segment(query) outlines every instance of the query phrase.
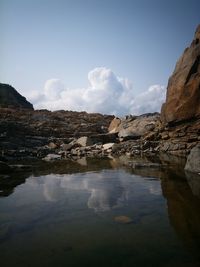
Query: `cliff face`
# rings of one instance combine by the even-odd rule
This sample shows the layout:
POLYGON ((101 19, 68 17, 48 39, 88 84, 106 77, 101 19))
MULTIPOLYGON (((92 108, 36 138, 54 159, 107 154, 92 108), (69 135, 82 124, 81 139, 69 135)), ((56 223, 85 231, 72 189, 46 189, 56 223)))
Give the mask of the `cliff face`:
POLYGON ((190 47, 186 48, 183 54, 180 58, 177 63, 174 71, 168 82, 166 102, 163 105, 161 111, 161 118, 163 123, 169 123, 178 122, 195 118, 200 117, 200 24, 195 33, 194 39, 191 44, 190 47))
POLYGON ((0 83, 0 107, 7 108, 18 108, 29 109, 33 110, 33 105, 26 100, 26 98, 21 95, 11 86, 7 84, 4 84, 0 83))

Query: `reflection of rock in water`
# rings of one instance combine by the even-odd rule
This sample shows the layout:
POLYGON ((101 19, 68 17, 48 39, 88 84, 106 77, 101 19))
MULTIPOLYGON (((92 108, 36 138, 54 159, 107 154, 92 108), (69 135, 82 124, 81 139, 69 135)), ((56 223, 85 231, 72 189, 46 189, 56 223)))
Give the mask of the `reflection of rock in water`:
POLYGON ((192 191, 186 180, 182 179, 174 179, 174 177, 170 175, 162 179, 161 184, 164 196, 167 200, 168 212, 170 222, 178 235, 187 245, 197 247, 199 250, 200 246, 200 199, 195 196, 192 191))

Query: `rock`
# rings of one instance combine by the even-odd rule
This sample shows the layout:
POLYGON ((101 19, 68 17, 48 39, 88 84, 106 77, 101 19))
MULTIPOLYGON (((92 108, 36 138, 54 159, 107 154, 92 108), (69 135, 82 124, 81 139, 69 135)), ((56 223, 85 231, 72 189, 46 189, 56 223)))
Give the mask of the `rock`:
POLYGON ((130 217, 122 215, 123 216, 117 216, 113 219, 117 222, 123 224, 128 224, 133 223, 133 221, 130 217))
POLYGON ((161 111, 161 116, 162 122, 167 123, 172 123, 199 117, 200 115, 200 59, 200 24, 197 28, 194 38, 189 48, 186 48, 183 54, 180 58, 177 63, 174 71, 168 82, 166 102, 163 105, 161 111))
POLYGON ((48 147, 51 149, 56 149, 58 147, 55 143, 51 142, 48 144, 48 147))
POLYGON ((109 133, 117 133, 119 130, 119 128, 118 128, 121 123, 121 119, 117 118, 116 116, 111 122, 108 128, 109 133))
POLYGON ((111 149, 115 143, 108 143, 103 145, 103 149, 106 150, 111 149))
POLYGON ((121 129, 118 134, 118 135, 120 139, 120 141, 134 140, 139 139, 140 139, 141 135, 138 134, 133 132, 129 129, 121 129))
POLYGON ((77 138, 76 144, 77 144, 84 147, 86 146, 90 146, 93 145, 92 139, 90 137, 84 136, 82 138, 81 136, 78 140, 77 138))
POLYGON ((10 166, 6 163, 1 161, 0 162, 0 173, 5 174, 5 173, 9 173, 11 170, 10 166))
POLYGON ((120 125, 119 128, 119 135, 118 133, 119 138, 124 141, 132 139, 139 139, 140 137, 150 133, 152 131, 159 125, 160 119, 160 115, 157 113, 148 113, 150 114, 146 114, 139 116, 122 120, 120 125))
POLYGON ((61 146, 62 150, 66 151, 70 150, 75 147, 77 146, 77 140, 74 140, 72 141, 68 144, 62 144, 61 146))
POLYGON ((10 107, 15 108, 20 108, 33 110, 33 105, 26 100, 26 98, 21 95, 11 86, 7 84, 4 84, 0 83, 0 107, 6 108, 10 107))
POLYGON ((185 170, 188 171, 196 173, 200 173, 200 146, 199 144, 193 148, 192 149, 187 159, 186 165, 185 166, 185 170))
POLYGON ((49 154, 44 158, 43 159, 43 160, 48 161, 58 160, 61 159, 61 155, 53 154, 49 154))

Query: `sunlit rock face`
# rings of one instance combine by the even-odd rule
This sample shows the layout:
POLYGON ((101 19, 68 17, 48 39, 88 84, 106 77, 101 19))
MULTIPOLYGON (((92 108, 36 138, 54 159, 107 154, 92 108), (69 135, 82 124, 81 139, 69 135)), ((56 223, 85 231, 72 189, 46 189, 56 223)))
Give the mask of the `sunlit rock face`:
POLYGON ((169 123, 173 122, 186 120, 200 116, 200 24, 195 33, 194 39, 191 44, 190 47, 186 48, 184 52, 180 58, 177 63, 174 71, 168 82, 167 94, 166 101, 163 105, 161 111, 161 115, 163 123, 169 123))

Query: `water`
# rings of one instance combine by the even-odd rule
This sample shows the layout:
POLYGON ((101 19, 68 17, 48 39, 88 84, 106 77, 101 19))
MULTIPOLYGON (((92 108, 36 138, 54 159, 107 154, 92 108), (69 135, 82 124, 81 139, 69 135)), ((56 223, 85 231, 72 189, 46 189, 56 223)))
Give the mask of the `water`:
MULTIPOLYGON (((29 266, 45 267, 58 266, 114 266, 132 267, 149 266, 155 267, 160 266, 174 266, 200 266, 199 250, 200 246, 200 212, 199 183, 198 178, 186 177, 181 168, 179 170, 176 164, 167 166, 167 168, 143 169, 135 171, 123 167, 114 161, 109 161, 92 161, 88 165, 84 162, 79 162, 83 165, 69 163, 52 167, 37 166, 33 171, 25 173, 19 173, 12 177, 3 179, 13 179, 15 188, 11 188, 3 182, 3 195, 0 199, 0 252, 1 266, 6 267, 18 266, 22 267, 29 266), (119 216, 125 216, 131 221, 128 223, 119 222, 119 216), (25 182, 16 186, 16 180, 25 182)), ((9 181, 9 185, 13 184, 9 181)))

